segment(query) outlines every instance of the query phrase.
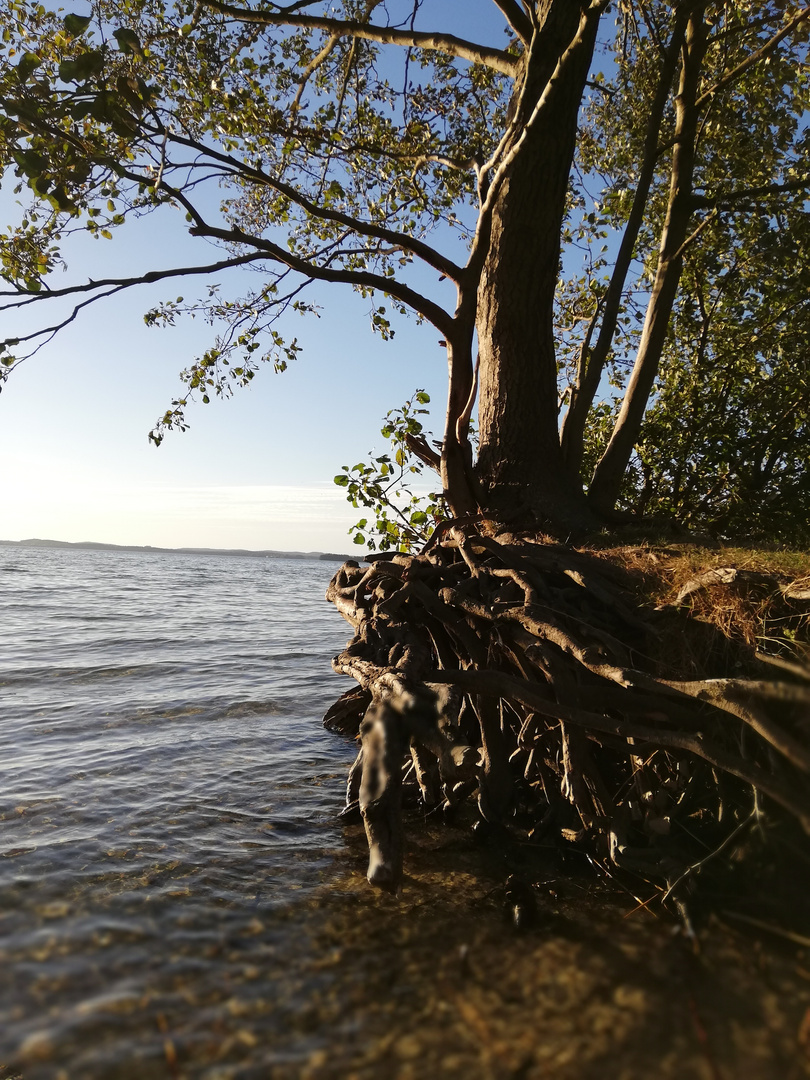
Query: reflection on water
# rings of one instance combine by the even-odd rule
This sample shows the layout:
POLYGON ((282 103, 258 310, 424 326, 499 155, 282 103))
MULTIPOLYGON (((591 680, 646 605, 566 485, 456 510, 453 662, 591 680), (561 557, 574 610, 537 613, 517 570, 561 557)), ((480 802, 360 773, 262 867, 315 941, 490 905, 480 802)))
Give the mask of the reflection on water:
POLYGON ((318 718, 343 687, 327 665, 348 634, 322 597, 331 565, 229 558, 0 549, 2 576, 0 773, 0 1077, 119 1080, 184 1077, 205 1080, 447 1077, 451 1078, 744 1077, 754 1080, 809 1075, 802 1047, 810 1045, 808 962, 770 955, 716 925, 707 931, 701 953, 643 910, 625 919, 637 901, 609 897, 589 879, 573 877, 551 851, 476 847, 468 827, 410 827, 405 889, 399 899, 376 895, 365 883, 362 832, 335 822, 352 745, 322 731, 318 718), (521 938, 504 918, 503 880, 513 870, 537 884, 539 926, 521 938))

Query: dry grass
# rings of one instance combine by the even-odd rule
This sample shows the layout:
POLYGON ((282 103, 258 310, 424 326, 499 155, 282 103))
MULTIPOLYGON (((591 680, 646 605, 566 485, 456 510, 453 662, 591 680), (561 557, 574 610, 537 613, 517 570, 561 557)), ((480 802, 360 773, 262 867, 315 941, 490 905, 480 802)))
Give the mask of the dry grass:
POLYGON ((757 652, 781 658, 810 669, 810 600, 785 596, 786 588, 810 587, 810 555, 804 552, 763 550, 728 547, 708 548, 685 544, 646 544, 590 550, 628 571, 635 580, 638 600, 663 612, 681 611, 692 624, 688 633, 677 630, 677 624, 664 633, 659 658, 685 674, 711 676, 749 669, 757 652), (711 580, 699 582, 709 571, 736 570, 733 581, 711 580), (691 584, 692 592, 679 599, 691 584))

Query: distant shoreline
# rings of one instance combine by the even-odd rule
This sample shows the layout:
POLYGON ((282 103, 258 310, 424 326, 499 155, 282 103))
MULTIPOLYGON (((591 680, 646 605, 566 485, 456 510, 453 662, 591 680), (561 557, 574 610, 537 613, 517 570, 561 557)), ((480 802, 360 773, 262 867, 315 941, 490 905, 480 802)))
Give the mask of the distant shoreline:
POLYGON ((356 556, 332 553, 266 550, 205 548, 187 547, 172 548, 147 545, 121 545, 89 541, 81 542, 72 542, 32 538, 19 541, 0 540, 0 546, 31 548, 65 548, 101 551, 123 551, 141 553, 164 553, 173 554, 237 556, 263 558, 308 559, 343 562, 356 556))

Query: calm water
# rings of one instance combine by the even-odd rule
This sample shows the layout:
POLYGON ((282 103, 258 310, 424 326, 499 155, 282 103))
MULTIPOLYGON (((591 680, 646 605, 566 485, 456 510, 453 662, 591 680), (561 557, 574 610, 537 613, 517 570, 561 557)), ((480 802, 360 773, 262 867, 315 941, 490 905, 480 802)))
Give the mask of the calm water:
POLYGON ((764 967, 765 959, 713 930, 703 947, 707 963, 626 894, 616 901, 559 866, 554 852, 480 848, 464 821, 448 827, 408 821, 405 889, 399 899, 375 893, 366 883, 363 830, 337 822, 354 745, 321 729, 320 716, 347 685, 330 671, 329 659, 348 640, 348 628, 323 598, 333 563, 230 557, 18 549, 0 546, 0 1080, 425 1080, 579 1080, 675 1078, 767 1080, 810 1076, 798 1062, 810 1027, 810 985, 805 968, 764 967), (541 908, 539 927, 521 939, 503 918, 505 875, 516 870, 534 883, 541 908))

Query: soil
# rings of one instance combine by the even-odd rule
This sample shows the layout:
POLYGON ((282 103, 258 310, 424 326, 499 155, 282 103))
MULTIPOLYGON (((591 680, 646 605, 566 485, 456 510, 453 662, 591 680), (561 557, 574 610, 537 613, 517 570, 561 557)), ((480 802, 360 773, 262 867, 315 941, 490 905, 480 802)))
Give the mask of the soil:
POLYGON ((713 914, 691 934, 664 914, 658 915, 575 864, 563 865, 557 852, 480 847, 467 828, 423 827, 409 838, 404 887, 397 898, 370 890, 366 882, 362 832, 356 829, 357 866, 339 889, 334 916, 321 932, 325 963, 341 970, 334 992, 343 1015, 355 1017, 341 1045, 316 1053, 299 1076, 314 1080, 440 1077, 470 1080, 570 1080, 647 1080, 650 1076, 687 1080, 794 1080, 810 1076, 810 951, 753 933, 713 914), (516 930, 505 900, 504 873, 518 870, 537 898, 536 918, 528 930, 516 930))

